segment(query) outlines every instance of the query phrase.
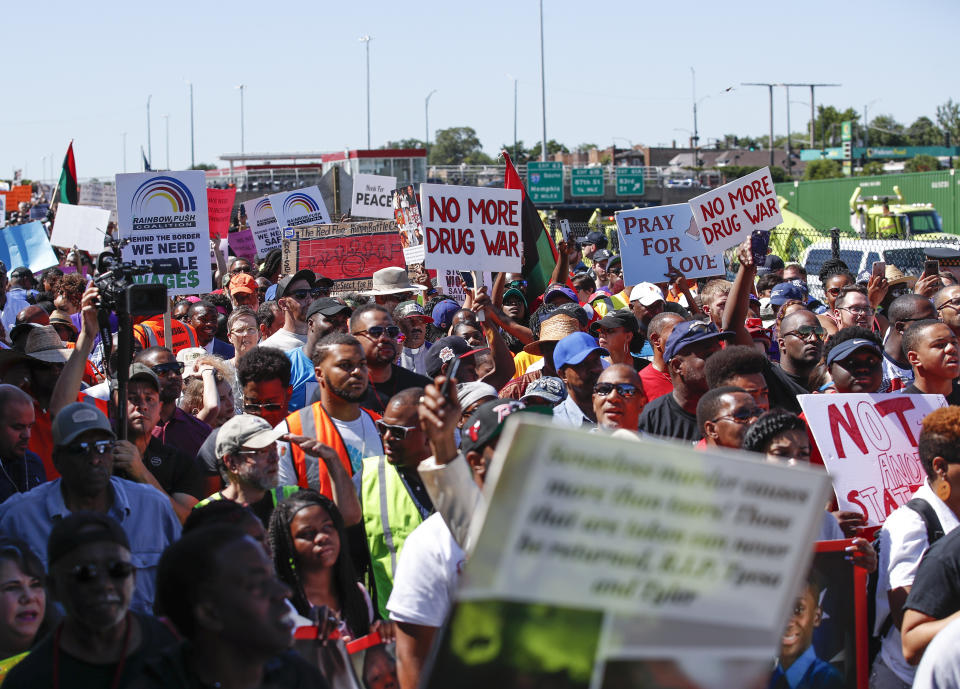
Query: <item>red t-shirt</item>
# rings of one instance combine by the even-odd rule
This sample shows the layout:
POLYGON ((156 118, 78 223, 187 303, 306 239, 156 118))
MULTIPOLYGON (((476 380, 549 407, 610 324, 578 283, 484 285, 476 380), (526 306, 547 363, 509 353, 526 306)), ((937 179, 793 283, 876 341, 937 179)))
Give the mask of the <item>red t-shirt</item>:
POLYGON ((649 402, 673 391, 672 381, 667 373, 657 370, 652 363, 642 369, 639 374, 643 387, 644 391, 649 402))

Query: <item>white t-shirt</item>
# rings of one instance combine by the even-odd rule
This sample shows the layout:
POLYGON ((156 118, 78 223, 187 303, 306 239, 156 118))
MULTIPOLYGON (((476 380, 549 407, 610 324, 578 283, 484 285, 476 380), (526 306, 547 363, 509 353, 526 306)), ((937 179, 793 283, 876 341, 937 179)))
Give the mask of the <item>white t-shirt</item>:
MULTIPOLYGON (((926 526, 921 516, 911 508, 902 505, 888 516, 879 534, 880 544, 876 606, 876 632, 890 613, 887 592, 891 590, 912 585, 922 556, 928 547, 926 526)), ((913 681, 915 668, 907 663, 903 657, 900 631, 892 624, 881 643, 880 656, 884 662, 900 679, 909 684, 913 681)), ((912 498, 922 498, 932 506, 938 517, 945 535, 949 533, 959 524, 957 517, 935 494, 925 481, 922 486, 913 494, 912 498)))
POLYGON ((379 456, 384 453, 380 436, 373 421, 367 413, 361 412, 358 418, 352 421, 344 421, 331 417, 344 443, 354 474, 360 470, 364 457, 379 456))
POLYGON ((929 644, 917 669, 912 689, 960 689, 960 656, 956 652, 960 639, 960 620, 955 620, 942 629, 929 644))
POLYGON ((282 328, 266 339, 260 342, 258 346, 276 348, 285 351, 293 350, 306 344, 307 340, 307 336, 294 333, 282 328))
POLYGON ((405 541, 394 578, 394 586, 387 605, 391 620, 438 628, 442 626, 451 608, 457 585, 467 558, 462 549, 458 546, 440 514, 436 512, 415 529, 405 541))

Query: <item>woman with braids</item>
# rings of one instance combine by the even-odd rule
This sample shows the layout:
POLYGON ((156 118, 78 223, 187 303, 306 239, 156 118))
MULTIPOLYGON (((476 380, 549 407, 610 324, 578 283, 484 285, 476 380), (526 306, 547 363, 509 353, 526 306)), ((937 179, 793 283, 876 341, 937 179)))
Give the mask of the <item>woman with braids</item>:
POLYGON ((270 519, 269 538, 278 575, 292 590, 292 602, 300 615, 312 620, 311 611, 316 606, 325 606, 340 617, 340 632, 353 639, 378 630, 383 634, 385 625, 380 621, 373 623, 374 609, 365 588, 358 582, 348 549, 347 537, 342 516, 335 504, 324 496, 309 490, 303 490, 278 503, 270 519))

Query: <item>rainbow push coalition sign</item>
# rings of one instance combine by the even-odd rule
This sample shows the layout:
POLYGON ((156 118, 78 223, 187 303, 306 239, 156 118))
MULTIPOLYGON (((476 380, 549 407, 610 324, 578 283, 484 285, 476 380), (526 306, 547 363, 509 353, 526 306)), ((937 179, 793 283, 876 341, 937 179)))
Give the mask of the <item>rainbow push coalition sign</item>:
POLYGON ((247 224, 251 231, 256 248, 257 255, 263 257, 271 250, 281 248, 281 233, 270 199, 265 196, 242 203, 247 224))
POLYGON ((327 224, 331 222, 329 215, 318 186, 312 186, 290 192, 283 192, 269 195, 267 198, 272 207, 277 223, 281 228, 286 227, 313 224, 327 224))
POLYGON ((205 175, 203 171, 184 171, 180 172, 122 174, 116 176, 119 237, 129 241, 123 248, 123 259, 146 265, 157 259, 175 259, 179 264, 181 272, 171 275, 157 275, 148 273, 137 278, 138 282, 166 284, 170 295, 192 294, 208 289, 211 284, 211 266, 208 257, 209 232, 205 175))

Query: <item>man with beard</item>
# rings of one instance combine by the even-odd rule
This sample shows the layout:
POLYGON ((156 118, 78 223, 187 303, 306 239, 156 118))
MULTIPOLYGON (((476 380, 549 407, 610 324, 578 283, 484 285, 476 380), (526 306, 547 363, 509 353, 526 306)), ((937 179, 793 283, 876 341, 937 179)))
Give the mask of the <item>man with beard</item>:
POLYGON ((316 344, 320 339, 333 332, 347 333, 348 321, 353 310, 337 297, 321 297, 313 301, 306 313, 307 331, 307 341, 304 345, 285 352, 291 364, 291 390, 289 408, 290 413, 306 406, 307 400, 311 400, 316 390, 317 382, 311 357, 316 344))
POLYGON ((383 454, 383 447, 375 423, 380 416, 360 406, 368 387, 368 360, 359 341, 350 334, 332 333, 318 342, 314 352, 315 373, 319 384, 320 401, 291 414, 277 427, 294 437, 305 436, 333 449, 339 461, 320 461, 296 442, 283 441, 278 443, 280 455, 280 484, 298 485, 315 490, 334 500, 343 513, 345 524, 349 526, 359 521, 359 504, 353 521, 341 501, 345 492, 355 496, 349 477, 359 469, 364 458, 383 454))
POLYGON ((200 301, 191 305, 187 313, 187 323, 194 328, 198 339, 199 346, 204 348, 209 353, 228 359, 233 358, 234 354, 234 347, 228 343, 221 341, 215 337, 218 327, 218 312, 216 306, 208 302, 200 301))
POLYGON ((553 421, 555 425, 574 427, 590 425, 596 422, 593 401, 593 389, 603 369, 602 356, 608 356, 607 350, 599 347, 593 337, 586 333, 578 332, 566 336, 557 343, 553 353, 554 366, 567 388, 568 397, 553 410, 553 421))
POLYGON ((624 429, 636 433, 639 417, 647 401, 639 376, 632 366, 627 364, 612 364, 601 373, 593 390, 593 407, 599 428, 610 430, 624 429))
POLYGON ((271 514, 278 501, 300 490, 299 486, 279 486, 279 459, 276 442, 282 435, 282 429, 275 429, 263 418, 248 414, 242 414, 229 419, 218 431, 216 452, 219 462, 218 467, 226 487, 196 504, 197 509, 215 500, 229 500, 250 508, 267 528, 271 514))
POLYGON ((778 343, 781 356, 779 364, 780 372, 808 392, 812 392, 810 381, 810 377, 820 360, 823 351, 825 330, 815 314, 805 309, 795 311, 786 316, 781 322, 778 343))
POLYGON ((25 492, 47 480, 43 464, 39 457, 28 449, 31 433, 35 420, 33 401, 25 392, 12 385, 2 384, 0 388, 0 472, 0 503, 16 493, 25 492))
POLYGON ((159 396, 160 406, 159 420, 153 431, 153 436, 162 444, 174 447, 191 457, 196 456, 204 441, 211 432, 211 428, 205 423, 181 410, 177 405, 183 386, 182 372, 184 366, 169 349, 157 346, 143 350, 134 356, 134 362, 146 365, 157 377, 160 384, 159 396))
POLYGON ((394 312, 394 317, 404 337, 398 362, 401 367, 420 375, 426 375, 425 360, 427 352, 431 345, 425 341, 426 331, 426 326, 434 322, 432 318, 426 315, 422 307, 416 301, 407 301, 398 305, 394 312))
MULTIPOLYGON (((192 457, 185 454, 175 447, 163 443, 152 434, 160 416, 159 380, 154 372, 142 363, 134 363, 130 365, 127 389, 127 440, 117 440, 114 452, 114 468, 121 475, 135 482, 150 485, 169 497, 173 508, 183 522, 199 499, 204 497, 203 477, 199 467, 192 457)), ((117 384, 115 380, 113 386, 113 403, 119 405, 117 384)))
POLYGON ((350 332, 359 342, 365 355, 370 385, 366 389, 362 401, 364 407, 379 414, 383 412, 388 401, 398 392, 411 387, 423 387, 431 382, 426 377, 412 372, 395 364, 398 353, 397 339, 401 330, 394 322, 390 312, 384 307, 377 304, 367 304, 357 309, 350 318, 350 332))
MULTIPOLYGON (((61 477, 43 484, 27 492, 13 496, 0 505, 0 532, 25 540, 34 552, 43 559, 53 526, 72 513, 82 511, 97 512, 112 517, 121 525, 129 540, 129 551, 138 564, 131 607, 140 612, 152 613, 156 565, 164 548, 180 537, 181 527, 167 497, 153 487, 133 482, 113 475, 115 434, 107 417, 95 407, 85 403, 76 402, 65 406, 57 415, 52 425, 53 461, 61 477)), ((45 562, 44 566, 50 572, 55 562, 45 562)))

